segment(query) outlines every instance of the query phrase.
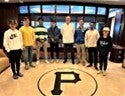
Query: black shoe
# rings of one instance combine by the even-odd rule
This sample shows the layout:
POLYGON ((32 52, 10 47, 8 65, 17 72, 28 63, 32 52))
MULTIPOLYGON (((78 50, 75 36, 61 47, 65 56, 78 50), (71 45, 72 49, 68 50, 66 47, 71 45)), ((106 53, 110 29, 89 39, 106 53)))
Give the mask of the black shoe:
POLYGON ((16 74, 14 74, 13 77, 13 79, 18 79, 18 75, 16 74))
POLYGON ((64 60, 63 63, 66 63, 67 61, 68 60, 64 60))
POLYGON ((99 70, 97 66, 95 66, 95 69, 98 71, 99 70))
POLYGON ((91 63, 90 65, 86 66, 88 67, 92 67, 91 63))
POLYGON ((21 73, 17 73, 17 74, 19 77, 23 77, 23 74, 21 73))
POLYGON ((72 60, 72 64, 75 64, 74 60, 73 62, 72 60))

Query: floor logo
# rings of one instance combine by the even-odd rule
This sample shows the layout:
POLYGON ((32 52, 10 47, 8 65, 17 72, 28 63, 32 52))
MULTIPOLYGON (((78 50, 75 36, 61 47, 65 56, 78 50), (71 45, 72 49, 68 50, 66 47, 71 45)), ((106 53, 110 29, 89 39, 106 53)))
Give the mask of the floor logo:
POLYGON ((42 95, 45 96, 56 96, 54 95, 63 96, 93 96, 97 90, 97 82, 93 76, 88 73, 78 69, 72 68, 57 68, 59 69, 54 69, 47 72, 42 75, 38 81, 38 88, 42 95))

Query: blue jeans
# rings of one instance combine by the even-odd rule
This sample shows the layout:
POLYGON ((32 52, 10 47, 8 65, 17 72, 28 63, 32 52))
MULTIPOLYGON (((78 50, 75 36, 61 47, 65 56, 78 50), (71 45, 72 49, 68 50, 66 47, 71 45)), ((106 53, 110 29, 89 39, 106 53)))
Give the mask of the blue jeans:
POLYGON ((32 55, 33 47, 31 46, 26 46, 24 50, 24 54, 23 58, 24 56, 24 61, 27 66, 28 61, 30 65, 31 64, 32 64, 33 53, 32 55))

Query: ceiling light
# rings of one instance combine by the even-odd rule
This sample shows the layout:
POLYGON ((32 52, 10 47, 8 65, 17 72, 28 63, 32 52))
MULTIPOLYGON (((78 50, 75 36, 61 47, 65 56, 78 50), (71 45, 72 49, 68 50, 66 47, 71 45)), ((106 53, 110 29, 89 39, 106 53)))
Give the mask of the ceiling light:
POLYGON ((9 2, 9 0, 4 0, 5 2, 9 2))

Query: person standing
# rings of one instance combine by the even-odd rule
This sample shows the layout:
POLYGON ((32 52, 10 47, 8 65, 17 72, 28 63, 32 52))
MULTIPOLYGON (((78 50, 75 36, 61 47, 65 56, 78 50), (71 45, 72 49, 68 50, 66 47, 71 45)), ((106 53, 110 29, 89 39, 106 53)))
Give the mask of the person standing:
POLYGON ((90 64, 86 67, 91 67, 92 65, 94 59, 94 66, 96 70, 98 70, 97 63, 97 57, 98 59, 97 55, 98 57, 97 46, 97 42, 100 36, 98 31, 95 29, 94 28, 94 23, 91 22, 90 25, 90 27, 88 31, 86 32, 85 37, 85 45, 88 49, 89 61, 90 64), (93 55, 94 53, 94 57, 93 55))
POLYGON ((3 44, 5 48, 6 52, 7 51, 9 58, 11 66, 11 69, 13 73, 13 77, 14 79, 18 79, 18 77, 23 77, 23 75, 20 71, 20 60, 22 53, 23 46, 22 35, 20 31, 16 29, 17 25, 17 21, 15 20, 10 20, 9 23, 9 27, 10 27, 6 32, 5 30, 3 44))
POLYGON ((70 16, 66 16, 66 22, 62 27, 61 31, 63 44, 64 44, 64 62, 62 63, 66 63, 67 61, 67 56, 68 48, 70 50, 71 54, 72 65, 73 64, 75 64, 74 59, 74 51, 73 47, 74 39, 75 30, 74 26, 70 23, 71 19, 71 17, 70 16))
POLYGON ((103 73, 103 77, 104 76, 106 75, 106 71, 108 63, 107 64, 108 61, 107 60, 109 52, 112 50, 112 39, 109 34, 110 29, 108 28, 110 27, 104 27, 103 30, 103 35, 99 38, 97 42, 97 46, 99 53, 100 63, 99 61, 100 65, 100 72, 99 70, 98 74, 103 73))
POLYGON ((52 19, 51 22, 51 26, 48 30, 48 36, 50 45, 51 57, 52 61, 51 59, 51 62, 55 61, 53 60, 54 58, 54 49, 56 52, 56 58, 57 60, 56 61, 58 64, 59 60, 59 40, 60 34, 60 30, 56 25, 56 20, 52 19))
POLYGON ((30 65, 30 67, 34 67, 36 66, 32 64, 33 53, 32 55, 33 48, 35 48, 35 36, 34 29, 29 25, 30 23, 30 21, 28 17, 24 17, 24 26, 22 26, 19 30, 21 31, 23 39, 23 49, 24 53, 23 54, 25 65, 25 69, 28 70, 30 65))
POLYGON ((83 24, 84 26, 83 18, 80 18, 79 21, 79 26, 75 31, 75 40, 77 52, 77 62, 75 63, 79 64, 81 60, 81 62, 84 66, 86 61, 85 58, 85 44, 83 43, 85 43, 84 39, 85 35, 85 33, 87 29, 85 28, 84 28, 83 24))
POLYGON ((36 41, 36 50, 37 56, 37 60, 36 64, 39 64, 41 62, 39 61, 40 55, 40 51, 42 45, 43 47, 43 48, 45 56, 45 62, 48 63, 49 63, 48 59, 48 55, 47 48, 48 44, 47 40, 48 36, 47 30, 43 25, 43 18, 39 17, 38 19, 39 25, 35 27, 35 31, 36 41))

